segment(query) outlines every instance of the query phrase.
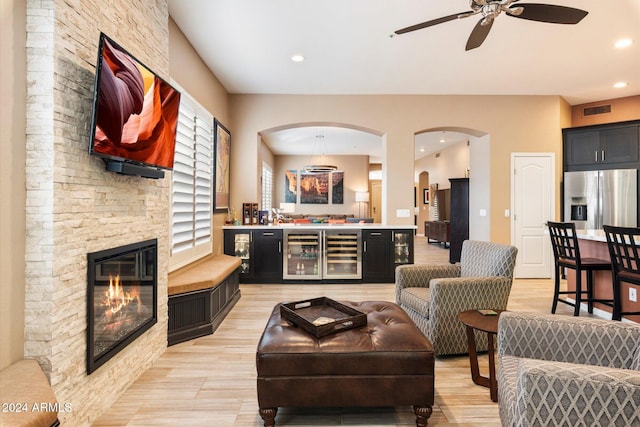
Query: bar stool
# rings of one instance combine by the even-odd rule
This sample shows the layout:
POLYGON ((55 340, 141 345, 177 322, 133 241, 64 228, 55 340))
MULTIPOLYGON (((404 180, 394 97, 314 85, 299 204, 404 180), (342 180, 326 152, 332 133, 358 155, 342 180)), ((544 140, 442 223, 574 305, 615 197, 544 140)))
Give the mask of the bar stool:
POLYGON ((607 240, 613 271, 614 278, 613 289, 614 303, 613 307, 612 320, 621 320, 622 315, 640 315, 640 311, 632 312, 622 312, 621 302, 623 296, 622 291, 621 282, 640 285, 640 228, 618 227, 605 225, 603 226, 607 240))
POLYGON ((593 314, 593 303, 598 302, 613 307, 615 301, 611 299, 595 299, 593 293, 593 272, 599 270, 612 270, 612 265, 610 260, 594 258, 581 257, 574 223, 561 223, 548 221, 548 226, 554 255, 555 269, 555 286, 553 303, 551 313, 555 314, 558 301, 574 307, 574 316, 579 316, 581 302, 586 300, 588 307, 588 312, 593 314), (572 269, 576 271, 575 291, 560 291, 560 277, 562 273, 562 268, 572 269), (582 271, 586 272, 587 279, 586 298, 583 298, 582 281, 582 271), (560 295, 575 294, 575 303, 559 298, 560 295))

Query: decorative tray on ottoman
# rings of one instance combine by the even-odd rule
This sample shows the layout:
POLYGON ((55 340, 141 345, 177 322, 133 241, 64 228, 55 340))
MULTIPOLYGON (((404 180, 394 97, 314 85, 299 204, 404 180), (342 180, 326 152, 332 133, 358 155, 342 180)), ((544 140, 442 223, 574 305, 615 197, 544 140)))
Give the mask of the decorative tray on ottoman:
POLYGON ((312 299, 289 303, 281 303, 280 310, 281 317, 299 327, 318 338, 342 331, 367 325, 367 319, 366 314, 326 297, 321 297, 312 299))

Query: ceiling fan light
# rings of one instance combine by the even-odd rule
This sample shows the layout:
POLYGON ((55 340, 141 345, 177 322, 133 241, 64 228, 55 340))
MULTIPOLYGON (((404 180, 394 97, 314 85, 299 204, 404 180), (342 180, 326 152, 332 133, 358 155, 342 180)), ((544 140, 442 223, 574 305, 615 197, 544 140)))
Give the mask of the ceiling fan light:
POLYGON ((491 24, 494 18, 491 16, 487 16, 483 18, 482 18, 480 22, 481 27, 482 26, 486 26, 491 24))
POLYGON ((513 8, 508 8, 506 9, 506 13, 513 16, 517 16, 521 15, 524 10, 524 8, 522 7, 511 7, 513 8))

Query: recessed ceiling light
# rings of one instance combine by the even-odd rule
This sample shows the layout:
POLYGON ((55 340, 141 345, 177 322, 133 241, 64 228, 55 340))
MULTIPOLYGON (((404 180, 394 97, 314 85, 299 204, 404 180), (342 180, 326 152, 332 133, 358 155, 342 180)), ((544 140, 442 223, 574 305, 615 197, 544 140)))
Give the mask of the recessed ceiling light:
POLYGON ((305 58, 304 57, 303 55, 296 54, 291 57, 291 60, 294 62, 303 62, 305 58))
POLYGON ((632 40, 627 38, 622 38, 624 39, 620 39, 615 42, 615 47, 619 49, 627 48, 628 47, 632 44, 632 40))
POLYGON ((628 84, 627 82, 618 82, 614 84, 614 88, 623 88, 629 85, 628 84))

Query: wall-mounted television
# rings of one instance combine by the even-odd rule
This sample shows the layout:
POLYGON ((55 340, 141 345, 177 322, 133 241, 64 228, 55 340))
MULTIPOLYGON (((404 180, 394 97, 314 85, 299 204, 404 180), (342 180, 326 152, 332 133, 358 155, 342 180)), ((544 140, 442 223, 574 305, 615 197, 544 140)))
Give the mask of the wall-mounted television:
POLYGON ((101 32, 100 36, 94 88, 94 98, 89 153, 104 158, 108 170, 128 175, 136 175, 159 179, 164 176, 163 170, 172 170, 174 162, 175 143, 180 99, 180 93, 105 34, 101 32))

